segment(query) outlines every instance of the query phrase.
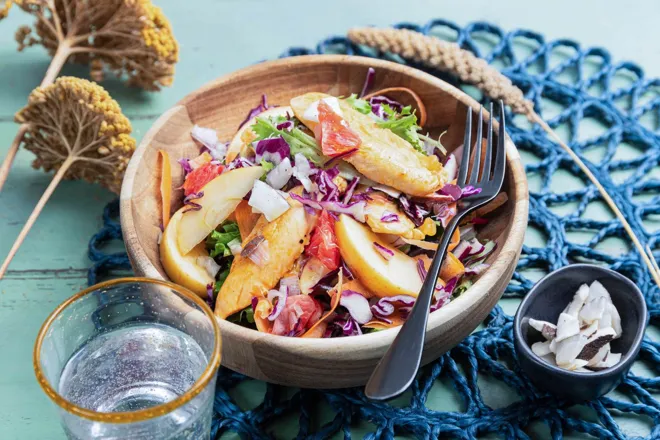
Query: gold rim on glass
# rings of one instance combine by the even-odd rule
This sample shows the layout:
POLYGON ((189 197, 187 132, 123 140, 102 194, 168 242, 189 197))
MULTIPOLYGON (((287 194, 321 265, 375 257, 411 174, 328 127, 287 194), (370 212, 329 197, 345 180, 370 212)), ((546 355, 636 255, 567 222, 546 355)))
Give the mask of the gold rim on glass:
POLYGON ((126 277, 103 282, 90 287, 74 295, 58 306, 49 316, 41 327, 35 345, 33 357, 33 365, 38 382, 46 394, 59 406, 70 413, 94 421, 116 423, 130 423, 143 421, 167 414, 189 402, 201 392, 214 377, 220 364, 221 350, 220 331, 219 326, 211 309, 201 298, 186 288, 167 281, 138 277, 126 277), (101 413, 75 405, 62 397, 49 383, 41 369, 40 355, 42 344, 48 329, 61 312, 77 300, 94 291, 124 283, 140 283, 155 284, 171 288, 191 300, 202 309, 204 313, 211 321, 214 334, 214 343, 213 352, 205 370, 191 388, 182 395, 169 402, 149 408, 131 412, 101 413))

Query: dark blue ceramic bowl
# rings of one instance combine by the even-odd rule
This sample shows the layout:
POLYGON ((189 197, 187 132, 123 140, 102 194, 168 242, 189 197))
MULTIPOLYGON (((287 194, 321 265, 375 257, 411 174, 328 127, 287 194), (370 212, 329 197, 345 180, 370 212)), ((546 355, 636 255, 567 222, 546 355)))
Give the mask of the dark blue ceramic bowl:
POLYGON ((574 264, 562 268, 547 275, 534 286, 520 304, 514 320, 514 343, 521 368, 536 386, 558 396, 580 401, 596 399, 614 389, 630 369, 639 351, 647 321, 647 309, 642 293, 631 280, 618 273, 603 267, 587 264, 574 264), (621 317, 622 337, 611 341, 612 352, 622 353, 621 361, 612 368, 590 373, 568 371, 549 364, 534 354, 530 348, 533 343, 543 340, 541 335, 529 326, 528 318, 556 323, 559 315, 570 301, 581 284, 589 284, 595 280, 601 282, 610 294, 613 302, 621 317))

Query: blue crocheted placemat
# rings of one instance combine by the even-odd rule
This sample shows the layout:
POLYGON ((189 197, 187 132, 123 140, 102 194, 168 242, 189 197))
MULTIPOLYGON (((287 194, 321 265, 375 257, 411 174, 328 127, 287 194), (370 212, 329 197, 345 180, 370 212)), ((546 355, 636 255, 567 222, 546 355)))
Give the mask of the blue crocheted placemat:
MULTIPOLYGON (((233 431, 245 439, 278 438, 351 438, 351 429, 359 424, 368 439, 391 439, 395 437, 475 439, 492 433, 492 438, 523 439, 545 437, 560 439, 567 435, 600 439, 660 438, 660 377, 660 344, 647 333, 637 361, 645 367, 633 370, 614 393, 578 407, 534 389, 518 368, 512 341, 512 318, 498 305, 490 314, 483 327, 433 363, 423 368, 408 394, 392 403, 370 402, 359 388, 328 391, 314 390, 295 390, 267 383, 263 398, 244 411, 245 401, 239 402, 240 386, 251 379, 223 368, 219 373, 212 439, 233 431), (505 384, 519 400, 495 409, 487 405, 477 382, 483 378, 505 384), (433 387, 448 384, 463 402, 461 411, 441 411, 428 408, 426 404, 433 387), (647 437, 627 436, 620 427, 621 419, 636 417, 649 427, 647 437), (283 434, 276 423, 283 418, 298 419, 298 434, 283 434)), ((454 41, 496 66, 535 103, 537 112, 554 128, 564 134, 613 197, 644 244, 649 243, 658 260, 660 231, 651 229, 647 220, 660 213, 659 179, 660 143, 657 123, 660 118, 660 79, 647 80, 639 66, 631 63, 613 63, 607 51, 595 48, 584 49, 570 39, 546 42, 540 34, 519 29, 508 33, 489 23, 473 23, 463 28, 443 20, 434 20, 424 25, 404 24, 396 25, 454 41), (601 128, 598 134, 584 136, 583 123, 597 121, 601 128), (625 143, 638 154, 619 154, 619 147, 625 143)), ((518 268, 503 297, 521 298, 533 286, 530 269, 546 273, 578 260, 604 264, 634 280, 646 297, 652 326, 660 323, 660 294, 635 251, 627 250, 616 256, 599 251, 599 244, 613 237, 626 237, 618 220, 592 220, 586 213, 600 198, 595 186, 586 183, 566 192, 553 192, 553 180, 562 178, 561 172, 580 177, 580 172, 567 155, 547 139, 540 129, 529 126, 522 117, 507 116, 509 134, 527 161, 527 174, 540 176, 541 185, 530 188, 530 226, 546 236, 545 247, 524 246, 518 268), (590 233, 592 238, 575 241, 575 231, 590 233)), ((106 241, 122 238, 117 220, 118 204, 115 200, 103 212, 104 227, 90 240, 89 255, 94 264, 88 273, 90 285, 100 276, 111 276, 115 270, 131 270, 125 253, 105 254, 101 248, 106 241)), ((426 69, 397 57, 356 46, 342 36, 325 39, 313 49, 291 48, 281 57, 320 53, 342 53, 384 58, 426 69)), ((460 87, 465 86, 443 73, 429 72, 460 87)))

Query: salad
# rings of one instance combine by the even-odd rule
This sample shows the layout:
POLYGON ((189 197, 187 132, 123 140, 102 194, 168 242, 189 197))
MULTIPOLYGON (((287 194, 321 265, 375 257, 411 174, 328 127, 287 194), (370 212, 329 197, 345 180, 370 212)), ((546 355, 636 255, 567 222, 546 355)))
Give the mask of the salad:
MULTIPOLYGON (((339 98, 322 93, 308 93, 291 99, 288 105, 271 106, 264 95, 258 106, 251 110, 231 141, 223 144, 213 129, 195 126, 190 135, 201 147, 200 155, 178 161, 184 172, 182 208, 172 215, 164 208, 162 215, 164 229, 160 241, 160 258, 168 277, 205 298, 218 317, 267 333, 291 337, 336 337, 358 335, 401 325, 409 314, 424 280, 442 231, 456 212, 460 199, 480 191, 469 186, 462 189, 455 184, 460 155, 448 154, 439 140, 423 133, 427 113, 422 100, 411 90, 401 87, 368 93, 375 73, 371 68, 361 93, 339 98), (412 106, 393 100, 392 96, 409 96, 412 106)), ((493 202, 477 211, 454 232, 437 284, 431 310, 438 310, 470 287, 473 277, 487 269, 486 258, 495 250, 495 242, 478 240, 476 231, 487 222, 489 214, 508 200, 503 192, 493 202)), ((168 153, 162 152, 161 193, 164 207, 170 207, 171 175, 168 153)))

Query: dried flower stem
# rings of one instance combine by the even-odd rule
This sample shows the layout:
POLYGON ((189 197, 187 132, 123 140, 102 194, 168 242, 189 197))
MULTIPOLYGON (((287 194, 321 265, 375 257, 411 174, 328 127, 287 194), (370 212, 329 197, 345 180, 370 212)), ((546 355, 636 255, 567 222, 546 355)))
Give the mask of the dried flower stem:
MULTIPOLYGON (((136 85, 148 90, 159 90, 161 86, 171 86, 175 63, 178 59, 178 45, 172 34, 169 23, 160 10, 152 5, 150 0, 113 0, 97 1, 75 0, 60 1, 52 0, 6 0, 6 6, 0 10, 0 19, 5 18, 12 3, 37 18, 33 28, 24 25, 15 33, 20 50, 38 44, 43 45, 53 57, 41 85, 45 88, 53 83, 68 60, 90 64, 91 76, 97 81, 103 79, 104 67, 120 76, 125 76, 129 85, 136 85)), ((25 132, 30 128, 23 123, 0 167, 0 192, 4 184, 25 132)))
POLYGON ((522 114, 545 130, 548 134, 573 160, 600 192, 602 197, 619 220, 648 268, 656 284, 660 287, 660 275, 651 253, 646 251, 625 217, 607 191, 581 159, 547 124, 535 111, 533 103, 525 99, 522 91, 496 69, 470 52, 462 49, 458 45, 406 29, 397 29, 358 28, 349 30, 348 37, 353 43, 369 46, 384 52, 390 52, 426 65, 458 76, 462 81, 475 85, 494 100, 501 99, 516 113, 522 114))
POLYGON ((0 280, 2 279, 10 263, 21 245, 50 197, 70 167, 76 159, 76 157, 68 157, 62 164, 53 178, 30 215, 26 223, 19 234, 11 248, 0 269, 0 280))

